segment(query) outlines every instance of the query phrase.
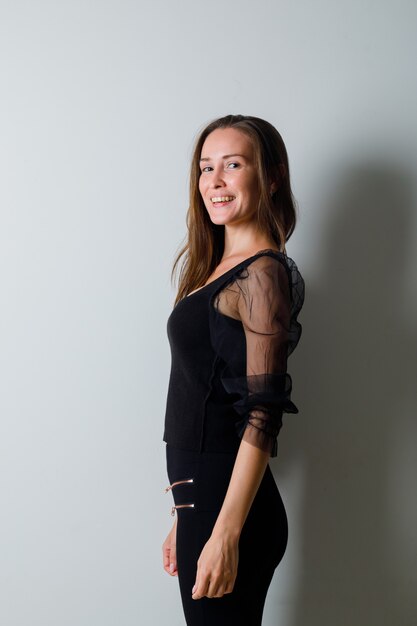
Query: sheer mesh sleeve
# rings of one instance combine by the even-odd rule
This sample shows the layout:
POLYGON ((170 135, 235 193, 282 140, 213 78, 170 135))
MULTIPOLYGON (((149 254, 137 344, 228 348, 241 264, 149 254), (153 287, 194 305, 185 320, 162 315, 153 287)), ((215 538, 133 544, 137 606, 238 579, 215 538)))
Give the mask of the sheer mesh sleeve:
POLYGON ((239 350, 234 351, 230 341, 223 353, 226 363, 221 379, 225 390, 239 398, 232 404, 240 419, 235 423, 239 437, 275 457, 277 453, 277 437, 281 427, 283 413, 298 413, 298 409, 290 398, 292 387, 291 377, 287 372, 287 358, 299 341, 302 329, 297 317, 304 300, 304 282, 294 262, 282 253, 260 255, 248 265, 240 269, 232 279, 216 296, 214 301, 215 309, 220 316, 217 327, 223 337, 232 335, 237 349, 238 341, 236 321, 243 330, 245 350, 244 359, 239 357, 239 350), (224 326, 229 320, 229 330, 227 334, 224 326))

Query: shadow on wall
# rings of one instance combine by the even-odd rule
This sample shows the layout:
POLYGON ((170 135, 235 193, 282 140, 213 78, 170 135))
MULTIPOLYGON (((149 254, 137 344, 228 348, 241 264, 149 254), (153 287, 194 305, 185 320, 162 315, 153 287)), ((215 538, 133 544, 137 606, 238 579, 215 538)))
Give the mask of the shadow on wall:
MULTIPOLYGON (((303 469, 305 490, 299 510, 299 518, 289 520, 302 544, 294 547, 299 559, 289 626, 411 626, 417 623, 415 558, 416 544, 414 525, 416 517, 415 478, 415 428, 417 403, 414 390, 416 341, 406 317, 409 294, 411 229, 414 222, 411 176, 388 163, 365 163, 348 171, 336 187, 326 212, 329 216, 328 231, 323 238, 321 284, 311 290, 307 283, 303 329, 303 361, 294 376, 304 393, 299 416, 287 416, 300 455, 297 461, 303 469)), ((281 447, 283 473, 295 463, 281 447)))

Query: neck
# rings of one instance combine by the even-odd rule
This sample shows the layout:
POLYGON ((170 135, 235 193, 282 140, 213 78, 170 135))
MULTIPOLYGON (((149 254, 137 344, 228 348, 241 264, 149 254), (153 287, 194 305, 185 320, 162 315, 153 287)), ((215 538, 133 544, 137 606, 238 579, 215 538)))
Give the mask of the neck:
POLYGON ((223 260, 229 258, 245 256, 256 253, 257 251, 268 248, 278 249, 276 243, 258 230, 252 222, 248 224, 230 225, 225 225, 223 260))

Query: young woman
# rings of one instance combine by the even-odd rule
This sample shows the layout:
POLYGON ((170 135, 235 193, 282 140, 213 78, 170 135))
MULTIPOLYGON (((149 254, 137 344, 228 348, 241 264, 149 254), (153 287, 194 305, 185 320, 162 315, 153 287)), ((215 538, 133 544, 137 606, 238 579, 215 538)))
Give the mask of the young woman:
POLYGON ((299 412, 290 398, 292 381, 287 371, 287 358, 299 341, 302 325, 296 320, 304 300, 304 282, 293 260, 286 255, 285 245, 296 225, 296 212, 291 188, 286 148, 278 131, 269 122, 252 116, 230 115, 211 122, 198 136, 191 164, 189 209, 187 214, 188 240, 174 262, 173 271, 184 254, 177 296, 167 326, 172 358, 166 406, 164 437, 169 481, 166 491, 173 493, 175 522, 163 545, 163 568, 178 579, 187 626, 260 626, 267 591, 275 569, 285 553, 288 534, 286 511, 267 461, 277 455, 277 437, 282 424, 282 414, 299 412))

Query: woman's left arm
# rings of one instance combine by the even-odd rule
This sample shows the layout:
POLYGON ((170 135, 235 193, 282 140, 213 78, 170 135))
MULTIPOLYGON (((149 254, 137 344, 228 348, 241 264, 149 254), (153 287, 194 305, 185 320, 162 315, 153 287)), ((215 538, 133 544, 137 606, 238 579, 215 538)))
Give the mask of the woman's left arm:
POLYGON ((265 471, 270 454, 242 440, 239 447, 227 492, 210 538, 206 543, 200 555, 197 565, 196 581, 192 591, 192 599, 199 599, 204 596, 211 597, 221 597, 226 593, 230 593, 233 589, 237 573, 238 559, 238 547, 241 531, 265 471))
POLYGON ((236 424, 241 440, 225 498, 212 532, 198 559, 196 579, 191 598, 219 597, 232 591, 237 574, 239 538, 244 524, 264 474, 269 458, 277 453, 277 436, 281 427, 283 410, 290 411, 297 410, 288 399, 291 388, 290 379, 286 372, 291 310, 290 285, 286 269, 279 259, 262 256, 253 262, 241 276, 234 292, 238 297, 236 308, 245 333, 246 347, 246 370, 243 376, 240 371, 229 370, 227 376, 221 380, 229 393, 236 393, 241 398, 234 405, 242 419, 236 424))

